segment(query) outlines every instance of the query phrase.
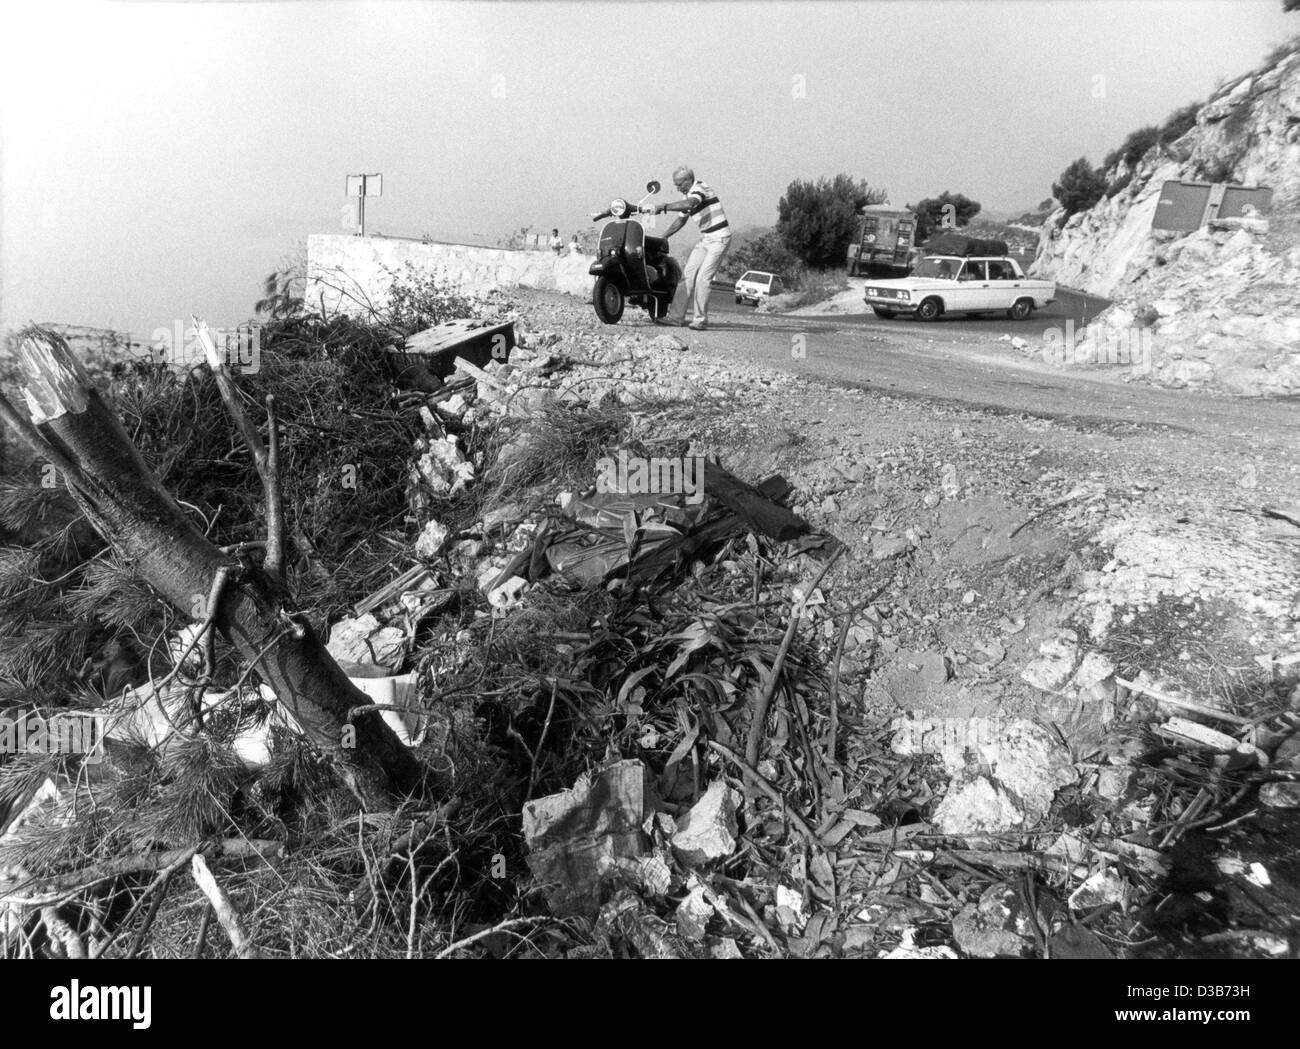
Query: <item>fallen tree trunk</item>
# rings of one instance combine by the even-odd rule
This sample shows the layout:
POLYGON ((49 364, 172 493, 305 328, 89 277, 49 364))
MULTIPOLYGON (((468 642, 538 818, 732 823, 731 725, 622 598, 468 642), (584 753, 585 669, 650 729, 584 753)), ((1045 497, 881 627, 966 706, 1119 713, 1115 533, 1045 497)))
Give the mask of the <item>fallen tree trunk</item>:
POLYGON ((312 743, 341 762, 368 805, 387 806, 395 797, 418 791, 426 769, 400 741, 374 709, 349 718, 352 708, 370 705, 370 698, 351 683, 305 618, 286 609, 281 582, 263 567, 226 555, 208 540, 158 481, 65 342, 59 335, 37 329, 25 333, 21 353, 29 383, 24 389, 30 421, 0 396, 0 417, 40 455, 51 462, 89 521, 129 566, 186 616, 211 623, 258 671, 302 725, 312 743), (229 577, 227 585, 213 585, 219 574, 229 577))

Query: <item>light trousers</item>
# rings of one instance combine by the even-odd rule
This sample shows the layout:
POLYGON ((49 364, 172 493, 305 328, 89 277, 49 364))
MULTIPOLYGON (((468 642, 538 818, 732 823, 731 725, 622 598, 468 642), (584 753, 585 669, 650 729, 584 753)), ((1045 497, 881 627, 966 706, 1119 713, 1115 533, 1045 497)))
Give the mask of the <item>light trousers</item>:
POLYGON ((707 310, 712 281, 731 242, 731 231, 727 229, 716 233, 703 234, 693 249, 684 270, 683 289, 680 306, 674 301, 672 318, 679 322, 684 321, 688 305, 694 305, 694 323, 700 324, 707 323, 707 310))

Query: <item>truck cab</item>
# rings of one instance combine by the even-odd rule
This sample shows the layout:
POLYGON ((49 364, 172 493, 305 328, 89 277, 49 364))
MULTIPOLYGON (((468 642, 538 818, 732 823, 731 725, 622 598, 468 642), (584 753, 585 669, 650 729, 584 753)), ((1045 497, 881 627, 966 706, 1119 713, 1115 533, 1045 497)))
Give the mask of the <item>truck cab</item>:
POLYGON ((870 205, 864 209, 858 237, 848 248, 846 263, 849 276, 858 276, 874 267, 906 272, 913 248, 916 229, 916 217, 910 210, 886 205, 870 205))

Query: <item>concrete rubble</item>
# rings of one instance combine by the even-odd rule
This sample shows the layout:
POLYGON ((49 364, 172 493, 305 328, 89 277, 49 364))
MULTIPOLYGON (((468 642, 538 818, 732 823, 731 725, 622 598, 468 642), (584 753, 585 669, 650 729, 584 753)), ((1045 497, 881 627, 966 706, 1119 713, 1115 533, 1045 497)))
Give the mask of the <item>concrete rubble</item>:
POLYGON ((1067 751, 1045 728, 1024 720, 899 717, 893 723, 893 752, 903 755, 931 755, 939 758, 950 778, 949 789, 936 810, 934 821, 947 834, 991 833, 1016 828, 1031 829, 1047 814, 1057 790, 1078 778, 1067 751))

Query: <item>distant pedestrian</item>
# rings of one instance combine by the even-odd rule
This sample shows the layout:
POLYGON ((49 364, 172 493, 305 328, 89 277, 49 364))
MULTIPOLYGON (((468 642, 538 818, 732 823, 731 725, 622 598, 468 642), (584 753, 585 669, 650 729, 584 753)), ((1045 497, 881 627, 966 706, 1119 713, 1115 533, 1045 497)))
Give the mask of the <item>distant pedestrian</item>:
POLYGON ((707 184, 696 180, 693 170, 682 165, 673 174, 674 186, 685 195, 685 200, 656 206, 655 214, 673 211, 682 213, 663 234, 665 238, 678 231, 690 216, 696 217, 701 235, 687 262, 683 280, 685 294, 681 308, 668 322, 679 325, 684 323, 687 306, 693 303, 694 317, 689 327, 695 330, 707 330, 707 310, 712 280, 731 244, 731 232, 728 221, 717 196, 707 184))
POLYGON ((552 234, 550 240, 550 247, 557 255, 563 253, 564 247, 563 241, 559 234, 558 228, 552 230, 552 234))
POLYGON ((569 244, 569 250, 571 254, 582 254, 582 248, 577 233, 574 233, 569 244))

